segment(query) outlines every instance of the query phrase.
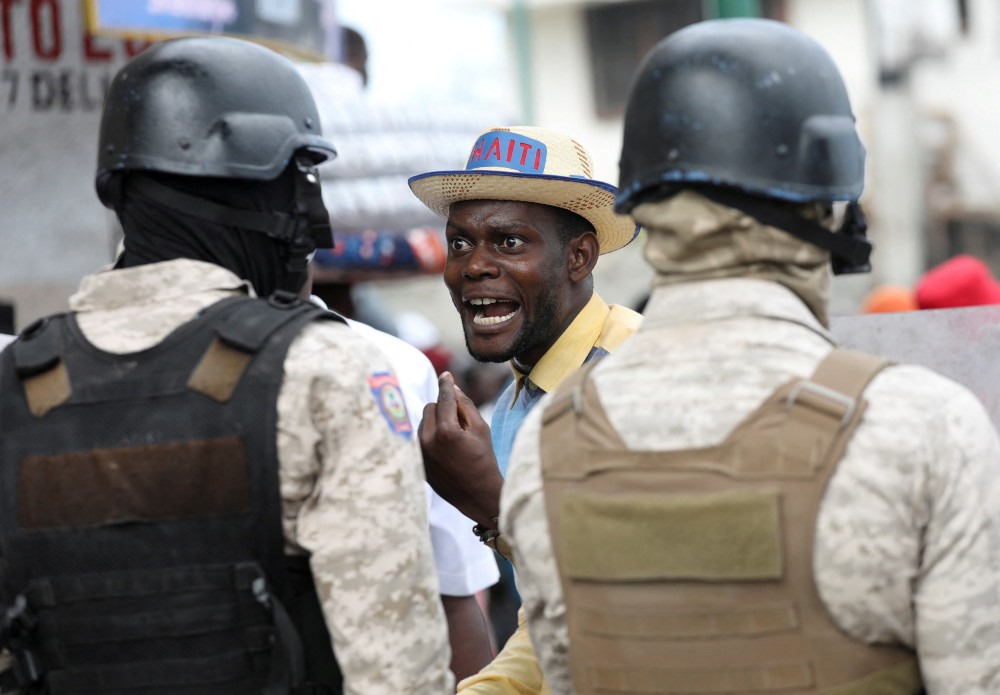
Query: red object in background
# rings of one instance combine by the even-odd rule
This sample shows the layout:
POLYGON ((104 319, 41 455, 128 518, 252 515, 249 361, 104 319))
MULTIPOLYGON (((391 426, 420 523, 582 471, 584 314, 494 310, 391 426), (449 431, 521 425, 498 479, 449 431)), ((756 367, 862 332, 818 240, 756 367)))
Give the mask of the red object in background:
POLYGON ((927 271, 918 282, 916 288, 916 296, 919 309, 934 309, 993 304, 1000 304, 1000 285, 994 278, 990 270, 983 261, 968 255, 959 255, 927 271))
POLYGON ((433 346, 420 349, 431 363, 438 375, 450 369, 452 358, 452 351, 442 344, 438 344, 433 346))

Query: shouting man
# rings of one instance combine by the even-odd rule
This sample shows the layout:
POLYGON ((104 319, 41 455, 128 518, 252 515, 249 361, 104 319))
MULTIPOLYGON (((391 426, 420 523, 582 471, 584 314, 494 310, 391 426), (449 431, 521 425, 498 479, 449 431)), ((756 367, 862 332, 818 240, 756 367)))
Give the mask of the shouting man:
MULTIPOLYGON (((607 305, 594 291, 592 272, 599 255, 623 247, 635 237, 637 229, 631 217, 614 214, 615 186, 593 179, 592 159, 581 145, 566 135, 538 127, 489 128, 476 139, 465 170, 432 172, 411 178, 410 186, 418 198, 447 221, 448 257, 443 277, 462 320, 468 350, 479 362, 510 362, 515 378, 497 401, 490 429, 467 397, 455 389, 450 375, 443 375, 438 403, 426 407, 420 434, 428 480, 443 496, 478 523, 475 530, 482 540, 496 548, 499 493, 514 438, 521 421, 542 396, 586 362, 609 353, 637 329, 642 317, 627 308, 607 305)), ((498 659, 478 675, 462 682, 459 689, 467 693, 543 692, 544 683, 523 627, 512 637, 498 659)))

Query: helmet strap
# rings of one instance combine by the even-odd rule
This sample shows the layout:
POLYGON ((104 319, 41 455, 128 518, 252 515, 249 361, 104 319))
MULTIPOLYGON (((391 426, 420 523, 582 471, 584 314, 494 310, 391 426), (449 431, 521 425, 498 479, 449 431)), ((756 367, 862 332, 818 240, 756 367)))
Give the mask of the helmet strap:
POLYGON ((300 166, 295 178, 295 194, 293 213, 255 211, 235 208, 182 192, 146 177, 133 177, 128 184, 132 189, 152 200, 183 214, 214 223, 262 233, 287 245, 287 270, 294 272, 304 272, 310 256, 317 246, 333 246, 328 214, 322 201, 321 187, 314 168, 304 169, 300 166))
POLYGON ((830 252, 833 273, 837 275, 870 272, 871 268, 870 259, 873 244, 866 238, 867 223, 859 204, 854 201, 848 204, 843 224, 835 233, 814 221, 801 216, 789 208, 787 204, 749 195, 733 189, 717 187, 698 186, 692 188, 695 192, 715 202, 741 211, 763 223, 789 233, 805 241, 830 252))
POLYGON ((330 248, 334 245, 329 214, 323 202, 322 193, 322 188, 316 167, 304 156, 297 156, 295 162, 298 170, 295 180, 295 214, 306 221, 314 243, 314 248, 330 248))

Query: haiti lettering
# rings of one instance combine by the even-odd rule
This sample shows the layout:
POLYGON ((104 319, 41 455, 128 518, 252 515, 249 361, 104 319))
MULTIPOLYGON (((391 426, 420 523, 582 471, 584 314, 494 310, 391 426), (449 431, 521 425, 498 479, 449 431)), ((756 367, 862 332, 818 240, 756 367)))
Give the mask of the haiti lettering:
POLYGON ((492 131, 479 138, 470 155, 466 170, 484 167, 501 167, 513 169, 525 173, 540 173, 544 172, 547 151, 546 144, 532 138, 504 131, 492 131))
POLYGON ((409 440, 413 430, 403 398, 397 377, 388 373, 376 373, 367 378, 369 385, 381 412, 393 432, 409 440))

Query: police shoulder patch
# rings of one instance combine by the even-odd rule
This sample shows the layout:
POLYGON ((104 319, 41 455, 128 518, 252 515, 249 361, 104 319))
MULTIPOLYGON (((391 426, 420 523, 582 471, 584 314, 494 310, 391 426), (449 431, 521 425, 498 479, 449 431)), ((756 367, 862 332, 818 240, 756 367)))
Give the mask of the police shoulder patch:
POLYGON ((411 436, 413 430, 399 384, 398 379, 394 374, 383 372, 373 374, 367 378, 369 385, 381 412, 392 431, 408 440, 411 436))

